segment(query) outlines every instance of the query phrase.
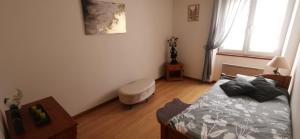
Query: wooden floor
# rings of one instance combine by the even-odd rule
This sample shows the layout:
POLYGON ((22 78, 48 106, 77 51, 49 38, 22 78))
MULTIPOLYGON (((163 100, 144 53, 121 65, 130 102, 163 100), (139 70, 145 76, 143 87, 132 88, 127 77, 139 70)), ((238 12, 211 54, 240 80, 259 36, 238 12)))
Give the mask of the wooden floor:
POLYGON ((123 106, 118 100, 112 101, 106 104, 101 106, 90 112, 81 116, 77 117, 76 120, 79 123, 78 128, 78 139, 160 139, 160 128, 159 124, 156 119, 156 111, 166 103, 174 98, 178 98, 187 103, 191 103, 195 101, 198 97, 204 94, 212 85, 206 84, 202 84, 198 81, 193 80, 189 79, 185 79, 182 81, 168 82, 164 80, 159 80, 156 84, 157 89, 156 90, 155 95, 152 96, 147 103, 142 103, 135 106, 130 110, 123 106))

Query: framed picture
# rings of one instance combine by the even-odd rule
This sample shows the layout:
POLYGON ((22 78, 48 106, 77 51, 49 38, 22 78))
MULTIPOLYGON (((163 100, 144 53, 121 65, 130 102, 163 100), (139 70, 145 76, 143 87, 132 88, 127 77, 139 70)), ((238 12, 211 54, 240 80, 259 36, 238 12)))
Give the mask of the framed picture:
POLYGON ((82 0, 82 5, 84 20, 85 34, 89 35, 106 34, 121 33, 125 33, 126 31, 126 23, 125 8, 125 4, 119 3, 105 2, 97 0, 82 0))
POLYGON ((188 6, 188 22, 194 22, 199 21, 199 14, 200 8, 200 4, 192 4, 188 6))

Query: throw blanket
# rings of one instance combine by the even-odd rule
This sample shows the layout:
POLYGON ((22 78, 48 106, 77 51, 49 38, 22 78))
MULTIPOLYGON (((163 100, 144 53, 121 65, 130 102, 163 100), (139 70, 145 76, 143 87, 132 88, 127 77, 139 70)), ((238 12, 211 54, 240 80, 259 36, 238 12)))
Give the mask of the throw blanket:
POLYGON ((262 103, 260 103, 246 96, 232 97, 228 97, 219 86, 219 85, 228 81, 229 80, 219 80, 208 93, 201 97, 193 104, 180 114, 172 118, 169 122, 171 126, 180 132, 190 137, 197 139, 292 139, 291 127, 290 110, 288 100, 286 96, 279 96, 273 100, 262 103))

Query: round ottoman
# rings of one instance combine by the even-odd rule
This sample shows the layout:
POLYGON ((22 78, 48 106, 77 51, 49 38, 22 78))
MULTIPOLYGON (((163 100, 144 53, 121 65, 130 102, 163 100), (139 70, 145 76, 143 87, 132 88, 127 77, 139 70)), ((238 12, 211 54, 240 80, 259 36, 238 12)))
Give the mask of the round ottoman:
POLYGON ((155 81, 152 79, 143 79, 135 81, 134 81, 120 88, 118 92, 119 92, 119 99, 122 103, 127 104, 129 105, 138 103, 143 101, 147 99, 154 93, 155 89, 155 81))

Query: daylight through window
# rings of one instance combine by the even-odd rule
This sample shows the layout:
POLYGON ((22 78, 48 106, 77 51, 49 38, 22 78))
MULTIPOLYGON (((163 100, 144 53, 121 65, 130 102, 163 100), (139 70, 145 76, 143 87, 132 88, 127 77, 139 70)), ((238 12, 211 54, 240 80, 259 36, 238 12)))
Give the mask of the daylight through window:
POLYGON ((248 0, 248 2, 243 8, 242 12, 238 13, 235 21, 232 26, 231 30, 226 39, 219 50, 219 52, 232 53, 254 56, 270 56, 279 55, 281 51, 287 29, 287 19, 286 17, 288 8, 289 0, 248 0))

